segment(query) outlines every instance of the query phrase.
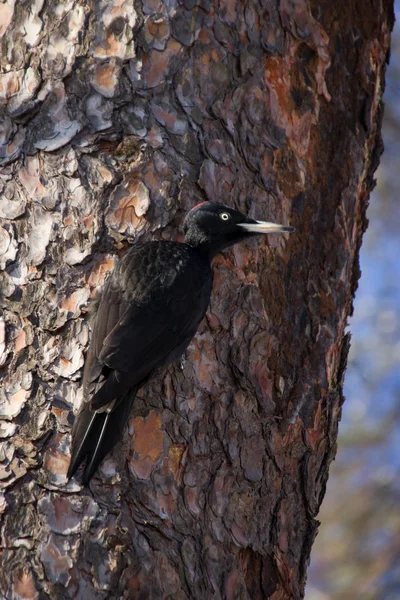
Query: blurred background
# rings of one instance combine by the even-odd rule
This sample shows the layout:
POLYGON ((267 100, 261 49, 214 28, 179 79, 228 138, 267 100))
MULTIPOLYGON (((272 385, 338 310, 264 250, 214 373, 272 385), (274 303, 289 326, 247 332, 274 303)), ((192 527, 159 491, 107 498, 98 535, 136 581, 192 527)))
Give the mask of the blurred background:
MULTIPOLYGON (((319 517, 321 524, 318 536, 312 551, 305 600, 400 600, 400 594, 400 23, 396 22, 392 38, 391 62, 387 72, 383 134, 385 149, 377 175, 377 186, 371 196, 368 212, 369 226, 364 238, 360 258, 362 274, 354 304, 354 315, 350 321, 352 342, 344 389, 346 400, 343 410, 336 461, 332 464, 326 494, 319 517)), ((395 0, 396 16, 400 21, 400 0, 395 0)))

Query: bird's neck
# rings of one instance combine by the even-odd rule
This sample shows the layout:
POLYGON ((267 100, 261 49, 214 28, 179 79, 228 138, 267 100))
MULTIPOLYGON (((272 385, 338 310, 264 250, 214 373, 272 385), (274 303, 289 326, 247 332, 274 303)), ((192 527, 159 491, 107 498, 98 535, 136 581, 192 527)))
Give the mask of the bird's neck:
POLYGON ((217 254, 222 251, 221 245, 211 241, 205 238, 203 239, 193 239, 185 237, 184 242, 196 250, 200 256, 206 259, 210 263, 217 254))
POLYGON ((195 230, 187 232, 184 242, 196 249, 201 254, 207 257, 210 262, 218 254, 246 237, 251 237, 251 233, 246 235, 234 233, 227 235, 222 238, 209 237, 204 232, 195 230))
POLYGON ((198 253, 207 258, 211 261, 212 259, 218 251, 215 252, 212 242, 208 237, 206 233, 200 230, 195 229, 187 232, 184 239, 185 243, 194 248, 198 251, 198 253))

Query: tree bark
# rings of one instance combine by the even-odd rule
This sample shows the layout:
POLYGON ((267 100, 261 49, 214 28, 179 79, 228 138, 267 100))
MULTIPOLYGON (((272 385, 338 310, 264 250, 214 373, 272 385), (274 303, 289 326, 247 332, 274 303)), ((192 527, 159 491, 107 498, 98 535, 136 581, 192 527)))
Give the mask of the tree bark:
POLYGON ((365 213, 382 147, 380 134, 385 68, 394 16, 392 0, 320 2, 303 0, 144 2, 10 0, 0 5, 1 66, 0 85, 1 118, 0 241, 2 316, 0 320, 1 502, 1 551, 0 592, 6 598, 277 599, 303 598, 311 547, 319 526, 316 517, 324 495, 330 462, 334 458, 349 337, 345 330, 359 276, 358 253, 367 222, 365 213), (214 260, 214 293, 209 311, 182 364, 167 369, 141 390, 123 441, 104 463, 88 490, 73 481, 66 483, 72 410, 81 400, 80 376, 89 334, 87 306, 129 239, 175 238, 185 212, 202 199, 220 201, 257 217, 295 225, 297 233, 241 245, 214 260))

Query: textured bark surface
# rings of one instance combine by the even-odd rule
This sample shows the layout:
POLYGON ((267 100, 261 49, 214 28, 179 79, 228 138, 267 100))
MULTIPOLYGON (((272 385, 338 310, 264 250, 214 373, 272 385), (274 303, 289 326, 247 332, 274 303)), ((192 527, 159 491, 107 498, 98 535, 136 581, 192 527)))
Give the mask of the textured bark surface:
POLYGON ((393 17, 391 0, 329 2, 298 0, 165 2, 8 0, 0 5, 0 141, 0 252, 2 311, 0 322, 0 427, 1 596, 6 598, 283 599, 302 598, 311 548, 317 529, 316 516, 325 491, 329 465, 334 456, 342 401, 342 381, 349 341, 345 329, 359 275, 358 253, 366 223, 365 212, 381 150, 381 99, 393 17), (214 293, 209 312, 181 365, 169 368, 140 392, 123 442, 102 466, 89 491, 66 479, 72 410, 81 401, 80 376, 89 334, 87 305, 129 238, 175 238, 184 213, 200 199, 219 200, 258 217, 295 225, 297 233, 242 245, 216 259, 214 293))

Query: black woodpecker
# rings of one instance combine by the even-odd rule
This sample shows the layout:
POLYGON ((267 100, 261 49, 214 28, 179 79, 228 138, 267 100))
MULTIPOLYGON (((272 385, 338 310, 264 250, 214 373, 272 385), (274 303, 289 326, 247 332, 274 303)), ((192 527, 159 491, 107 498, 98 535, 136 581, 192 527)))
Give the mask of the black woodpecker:
POLYGON ((84 400, 75 420, 72 432, 71 459, 67 477, 72 478, 81 463, 85 462, 82 483, 87 485, 100 463, 120 438, 128 418, 137 391, 158 369, 175 361, 185 352, 208 308, 213 280, 211 261, 218 253, 232 245, 259 234, 293 232, 293 227, 254 220, 221 204, 205 202, 193 208, 186 217, 184 223, 185 242, 155 241, 136 244, 123 256, 106 282, 98 300, 97 312, 94 316, 91 341, 84 366, 83 381, 84 400))

